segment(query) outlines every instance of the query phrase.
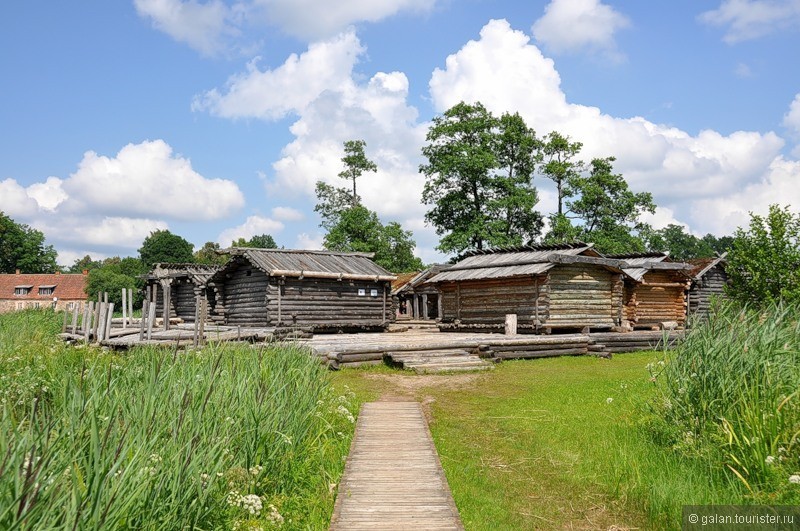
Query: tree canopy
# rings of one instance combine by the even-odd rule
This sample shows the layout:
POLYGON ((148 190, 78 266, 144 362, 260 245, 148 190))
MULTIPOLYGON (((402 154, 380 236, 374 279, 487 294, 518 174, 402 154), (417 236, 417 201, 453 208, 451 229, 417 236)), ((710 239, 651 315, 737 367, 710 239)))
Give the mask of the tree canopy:
POLYGON ((424 218, 435 227, 441 238, 438 250, 458 253, 471 249, 528 243, 540 234, 543 222, 541 215, 533 209, 538 202, 538 195, 531 183, 531 177, 537 162, 539 142, 535 134, 518 114, 504 114, 500 119, 492 115, 481 103, 469 104, 462 102, 434 118, 426 138, 428 143, 421 151, 429 163, 419 166, 426 179, 422 199, 423 203, 432 207, 424 218))
POLYGON ((99 293, 108 292, 109 301, 114 303, 116 308, 121 308, 122 298, 121 292, 123 288, 134 289, 134 307, 140 307, 142 300, 142 290, 144 283, 142 276, 146 274, 149 268, 145 266, 141 260, 131 257, 112 257, 102 261, 101 265, 90 269, 87 280, 86 291, 90 298, 96 298, 99 293))
POLYGON ((262 234, 260 235, 255 235, 248 240, 244 238, 240 238, 231 244, 232 247, 244 247, 268 249, 275 249, 279 247, 272 236, 268 234, 262 234))
POLYGON ((142 262, 148 270, 153 267, 155 263, 189 263, 194 261, 193 250, 193 245, 182 237, 172 233, 168 230, 157 230, 153 232, 143 241, 142 246, 138 251, 142 262))
POLYGON ((557 189, 557 202, 558 206, 557 215, 564 215, 563 209, 565 198, 571 196, 575 190, 570 185, 574 179, 578 178, 584 167, 583 161, 576 159, 584 144, 578 142, 572 142, 569 137, 554 131, 547 135, 541 145, 541 154, 539 166, 539 172, 545 177, 555 182, 557 189))
POLYGON ((194 262, 207 265, 222 265, 226 263, 228 259, 226 255, 218 253, 221 249, 220 243, 208 241, 203 244, 203 246, 194 253, 194 262))
POLYGON ((641 252, 645 250, 645 243, 638 233, 646 231, 650 228, 639 219, 644 212, 655 212, 655 205, 649 192, 633 193, 622 175, 613 172, 614 157, 592 159, 587 174, 572 175, 566 184, 565 197, 574 198, 565 202, 566 210, 561 214, 556 213, 550 217, 551 227, 545 241, 551 243, 578 239, 594 243, 598 251, 606 253, 618 253, 641 252))
POLYGON ((58 268, 56 260, 58 255, 53 246, 45 244, 45 238, 43 233, 24 224, 18 224, 0 210, 0 273, 13 273, 18 269, 24 273, 54 273, 58 268))
POLYGON ((354 207, 359 202, 359 198, 356 187, 356 180, 365 172, 377 172, 377 166, 374 162, 367 158, 365 152, 366 142, 363 140, 349 140, 344 142, 344 157, 341 159, 344 165, 344 169, 337 175, 344 179, 352 180, 352 191, 351 200, 354 207))
POLYGON ((738 228, 735 232, 731 248, 727 257, 728 265, 726 269, 730 279, 729 294, 738 301, 760 307, 782 300, 795 304, 800 302, 800 215, 792 213, 788 206, 783 208, 773 203, 769 208, 769 214, 765 217, 750 213, 750 224, 748 229, 738 228))
POLYGON ((392 222, 384 226, 380 221, 376 213, 358 204, 340 213, 338 222, 325 236, 323 245, 327 250, 343 252, 367 252, 375 254, 373 260, 379 265, 392 272, 404 272, 421 270, 424 266, 420 259, 413 255, 413 251, 416 245, 410 231, 404 231, 398 223, 392 222))

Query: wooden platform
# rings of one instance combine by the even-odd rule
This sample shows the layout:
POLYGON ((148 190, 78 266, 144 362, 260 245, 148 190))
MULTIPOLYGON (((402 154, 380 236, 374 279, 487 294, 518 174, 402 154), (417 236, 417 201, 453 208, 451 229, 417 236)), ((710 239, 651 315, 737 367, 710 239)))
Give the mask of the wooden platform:
POLYGON ((410 370, 420 374, 431 373, 457 372, 487 370, 493 369, 495 364, 482 358, 477 354, 461 349, 448 349, 444 350, 432 350, 387 352, 384 357, 385 361, 394 367, 410 370))
POLYGON ((415 402, 371 402, 363 405, 357 421, 356 430, 342 480, 339 485, 330 530, 462 530, 463 526, 453 500, 420 405, 415 402))

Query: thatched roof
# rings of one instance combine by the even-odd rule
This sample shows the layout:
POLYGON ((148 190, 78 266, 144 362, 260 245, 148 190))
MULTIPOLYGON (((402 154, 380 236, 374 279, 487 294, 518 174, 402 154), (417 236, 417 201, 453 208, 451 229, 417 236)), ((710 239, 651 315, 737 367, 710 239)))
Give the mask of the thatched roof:
POLYGON ((220 274, 246 260, 256 268, 271 276, 278 277, 317 278, 352 280, 392 281, 398 278, 372 261, 373 253, 348 253, 324 251, 245 248, 230 248, 223 251, 231 255, 231 261, 220 270, 220 274))

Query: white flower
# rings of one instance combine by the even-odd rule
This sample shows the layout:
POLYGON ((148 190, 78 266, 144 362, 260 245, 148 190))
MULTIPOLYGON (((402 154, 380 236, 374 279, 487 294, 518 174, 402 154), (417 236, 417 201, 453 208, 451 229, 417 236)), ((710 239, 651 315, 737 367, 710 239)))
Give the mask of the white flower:
POLYGON ((154 453, 149 456, 149 461, 154 464, 161 463, 163 459, 159 455, 154 453))
POLYGON ((339 405, 337 408, 337 412, 348 420, 349 422, 354 423, 355 419, 350 411, 343 405, 339 405))
POLYGON ((800 484, 800 475, 796 474, 789 476, 788 480, 789 480, 790 483, 796 484, 800 484))
POLYGON ((609 404, 611 404, 613 402, 613 398, 609 397, 606 399, 606 403, 609 404))
POLYGON ((255 465, 257 466, 250 467, 249 472, 251 475, 256 476, 260 475, 263 470, 263 466, 259 465, 255 465))
POLYGON ((270 512, 267 516, 267 518, 271 523, 280 525, 284 522, 284 518, 280 514, 277 509, 274 505, 270 504, 268 507, 270 512))
POLYGON ((240 506, 247 511, 252 515, 256 515, 260 513, 262 509, 262 502, 259 496, 252 494, 248 495, 240 497, 240 506))
POLYGON ((767 465, 771 465, 773 464, 775 460, 774 456, 769 455, 769 456, 766 457, 765 462, 767 465))

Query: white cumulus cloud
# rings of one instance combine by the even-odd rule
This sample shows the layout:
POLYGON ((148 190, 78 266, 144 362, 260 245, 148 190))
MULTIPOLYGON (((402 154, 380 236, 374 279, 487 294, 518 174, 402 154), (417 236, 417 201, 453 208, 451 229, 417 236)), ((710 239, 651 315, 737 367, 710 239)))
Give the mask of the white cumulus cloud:
POLYGON ((172 152, 172 148, 163 139, 126 145, 113 158, 90 151, 85 153, 76 172, 63 182, 62 186, 71 199, 65 205, 83 211, 89 210, 116 215, 141 215, 167 217, 182 220, 203 220, 224 218, 244 206, 244 197, 237 185, 229 180, 205 178, 194 170, 189 160, 172 152))
POLYGON ((710 25, 728 28, 722 40, 730 44, 762 37, 789 28, 800 27, 800 0, 723 0, 718 8, 702 13, 699 17, 700 21, 710 25))
POLYGON ((264 234, 274 235, 274 233, 279 232, 285 227, 282 222, 271 219, 255 215, 249 217, 240 225, 225 230, 221 232, 217 240, 221 247, 226 247, 230 246, 232 242, 242 238, 248 240, 254 236, 264 234))
POLYGON ((220 0, 210 0, 203 2, 192 0, 134 0, 134 4, 139 15, 150 20, 153 26, 179 42, 185 43, 202 54, 212 56, 218 54, 226 48, 229 39, 239 34, 239 30, 235 27, 237 9, 220 0))
POLYGON ((262 33, 269 28, 277 28, 287 34, 310 41, 326 39, 344 31, 352 25, 364 22, 374 23, 403 12, 427 13, 435 6, 437 0, 338 0, 334 2, 320 0, 134 0, 134 4, 139 15, 151 22, 154 28, 187 45, 206 56, 213 56, 232 51, 246 52, 258 48, 262 33))
POLYGON ((610 6, 598 0, 552 0, 545 8, 545 14, 532 25, 532 32, 537 41, 556 53, 574 53, 584 51, 601 52, 614 59, 621 59, 621 55, 617 50, 615 39, 616 32, 631 25, 628 18, 610 6))
POLYGON ((21 186, 15 179, 8 178, 0 182, 0 210, 8 216, 14 218, 29 218, 35 216, 39 209, 39 205, 35 199, 31 197, 25 187, 21 186))
POLYGON ((357 58, 364 50, 353 31, 339 35, 328 41, 311 44, 306 52, 300 55, 293 54, 279 67, 274 69, 258 70, 257 58, 249 63, 246 72, 232 76, 228 81, 224 90, 213 89, 195 97, 191 108, 196 111, 207 111, 214 115, 227 118, 254 117, 264 119, 278 119, 291 112, 299 112, 326 90, 337 90, 350 83, 350 76, 357 58))

